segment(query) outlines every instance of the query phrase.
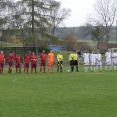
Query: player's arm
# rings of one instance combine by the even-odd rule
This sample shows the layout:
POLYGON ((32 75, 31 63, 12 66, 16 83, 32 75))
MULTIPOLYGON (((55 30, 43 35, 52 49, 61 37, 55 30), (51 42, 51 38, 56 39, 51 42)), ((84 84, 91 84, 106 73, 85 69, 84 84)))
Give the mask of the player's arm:
POLYGON ((63 60, 63 55, 61 55, 61 59, 63 60))
POLYGON ((57 56, 57 60, 60 61, 60 58, 58 54, 57 56))
POLYGON ((40 54, 39 59, 40 65, 41 63, 41 56, 40 54))
POLYGON ((49 65, 49 58, 50 56, 48 54, 48 59, 47 60, 49 65))
POLYGON ((4 65, 6 60, 4 56, 4 65))

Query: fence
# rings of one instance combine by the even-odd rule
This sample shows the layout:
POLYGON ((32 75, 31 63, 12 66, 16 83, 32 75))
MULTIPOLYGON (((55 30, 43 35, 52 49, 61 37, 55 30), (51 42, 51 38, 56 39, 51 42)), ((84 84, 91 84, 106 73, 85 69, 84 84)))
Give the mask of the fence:
POLYGON ((35 52, 36 55, 38 55, 38 52, 37 47, 0 47, 0 51, 1 50, 4 52, 6 60, 7 63, 8 61, 8 56, 10 52, 11 54, 11 51, 14 51, 14 55, 17 55, 15 54, 20 53, 21 59, 22 62, 23 60, 24 55, 28 53, 32 54, 32 52, 35 52))

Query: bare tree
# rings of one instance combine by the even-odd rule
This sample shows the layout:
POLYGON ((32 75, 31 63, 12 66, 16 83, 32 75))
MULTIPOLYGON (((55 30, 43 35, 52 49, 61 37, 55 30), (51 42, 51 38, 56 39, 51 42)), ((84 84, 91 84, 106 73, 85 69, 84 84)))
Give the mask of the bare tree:
POLYGON ((104 36, 107 38, 105 39, 108 45, 109 37, 109 33, 114 23, 117 13, 117 0, 97 0, 94 5, 94 13, 93 17, 91 16, 88 17, 88 23, 94 26, 98 26, 102 28, 103 28, 103 36, 104 36))
POLYGON ((56 4, 59 4, 57 5, 56 6, 51 8, 50 17, 50 21, 52 25, 52 28, 51 33, 54 37, 55 33, 55 29, 60 27, 60 26, 64 25, 64 20, 68 18, 70 15, 71 10, 70 9, 62 8, 61 7, 61 3, 60 2, 56 2, 56 3, 54 1, 53 5, 56 4))

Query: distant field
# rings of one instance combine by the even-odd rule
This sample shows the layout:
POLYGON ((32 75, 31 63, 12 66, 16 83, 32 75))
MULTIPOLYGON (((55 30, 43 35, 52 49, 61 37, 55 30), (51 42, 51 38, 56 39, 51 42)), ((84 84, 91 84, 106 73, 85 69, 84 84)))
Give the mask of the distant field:
MULTIPOLYGON (((89 44, 90 48, 91 49, 96 51, 97 49, 97 42, 90 40, 78 40, 78 42, 87 42, 89 44)), ((117 43, 116 41, 109 41, 109 43, 117 43)))
POLYGON ((63 73, 56 73, 56 69, 55 68, 55 73, 43 73, 17 74, 15 73, 15 69, 13 70, 13 74, 8 74, 6 68, 4 74, 0 74, 0 117, 116 117, 117 113, 117 71, 108 72, 110 71, 96 72, 97 73, 91 72, 85 73, 82 66, 79 69, 80 72, 68 73, 65 71, 70 68, 69 67, 65 67, 64 69, 63 67, 63 73))

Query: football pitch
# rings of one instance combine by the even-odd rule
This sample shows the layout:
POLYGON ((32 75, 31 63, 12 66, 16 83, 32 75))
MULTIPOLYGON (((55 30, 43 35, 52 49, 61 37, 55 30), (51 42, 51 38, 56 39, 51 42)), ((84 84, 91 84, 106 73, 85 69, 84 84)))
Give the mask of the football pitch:
POLYGON ((105 71, 99 72, 93 73, 95 72, 89 72, 85 73, 83 69, 83 67, 82 66, 79 70, 80 72, 69 73, 65 72, 70 68, 63 68, 63 73, 57 73, 55 68, 55 73, 39 73, 19 74, 15 73, 15 69, 13 74, 8 74, 6 68, 4 74, 0 74, 0 117, 116 117, 117 115, 117 71, 111 71, 113 72, 105 71))

